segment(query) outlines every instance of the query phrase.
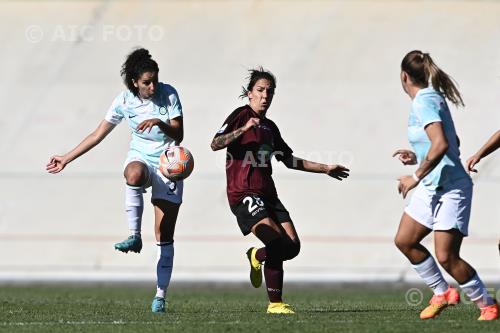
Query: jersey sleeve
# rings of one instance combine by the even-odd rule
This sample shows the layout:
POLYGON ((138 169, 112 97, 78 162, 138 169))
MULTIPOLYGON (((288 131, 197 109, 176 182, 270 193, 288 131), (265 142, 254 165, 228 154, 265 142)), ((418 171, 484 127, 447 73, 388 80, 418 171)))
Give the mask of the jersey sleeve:
POLYGON ((281 162, 282 161, 287 159, 291 157, 293 153, 293 151, 284 140, 281 135, 277 127, 276 126, 275 133, 274 146, 274 150, 273 155, 275 156, 276 160, 281 162))
POLYGON ((120 123, 123 119, 124 118, 123 107, 125 104, 125 97, 123 93, 120 93, 113 101, 111 105, 106 114, 104 119, 110 123, 116 125, 120 123))
POLYGON ((172 119, 183 116, 182 107, 177 91, 172 87, 172 88, 168 96, 169 102, 169 108, 168 113, 169 119, 172 119))
POLYGON ((427 97, 425 98, 421 98, 414 103, 414 109, 415 113, 421 122, 421 123, 424 128, 428 125, 435 122, 441 122, 442 120, 440 113, 440 108, 439 101, 434 98, 427 97))
POLYGON ((223 135, 227 134, 245 125, 246 121, 239 111, 240 110, 237 110, 227 117, 222 126, 216 133, 214 137, 214 138, 223 135))

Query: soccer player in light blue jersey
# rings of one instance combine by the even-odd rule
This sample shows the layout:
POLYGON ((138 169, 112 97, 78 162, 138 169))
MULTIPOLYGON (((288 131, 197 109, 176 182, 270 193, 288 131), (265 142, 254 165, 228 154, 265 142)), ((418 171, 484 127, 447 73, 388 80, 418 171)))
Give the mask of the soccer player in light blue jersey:
POLYGON ((410 190, 416 188, 403 214, 394 243, 409 260, 417 273, 434 292, 429 305, 420 313, 420 318, 425 319, 434 318, 449 305, 458 304, 460 297, 458 291, 448 285, 430 252, 420 242, 434 230, 436 258, 443 268, 457 281, 464 292, 480 309, 480 320, 491 320, 498 319, 498 304, 489 294, 474 268, 460 257, 460 249, 463 238, 468 235, 468 227, 470 215, 473 183, 460 161, 459 141, 446 99, 458 106, 463 106, 462 98, 451 78, 434 63, 429 54, 418 51, 412 51, 405 56, 401 65, 401 80, 403 88, 413 101, 408 122, 408 139, 414 151, 403 149, 397 150, 393 156, 397 156, 404 165, 420 165, 413 174, 400 177, 398 189, 404 199, 410 190))
POLYGON ((67 164, 90 150, 103 140, 124 118, 132 133, 129 152, 124 164, 124 175, 126 182, 126 197, 125 201, 128 224, 131 235, 125 240, 114 245, 116 249, 126 253, 130 251, 138 253, 142 250, 141 229, 142 216, 144 205, 143 194, 147 188, 151 187, 155 219, 155 233, 157 244, 157 291, 152 304, 152 312, 165 312, 165 294, 171 278, 174 253, 173 240, 175 225, 180 205, 182 201, 183 181, 171 181, 163 176, 159 170, 159 156, 166 148, 180 143, 183 138, 183 128, 182 107, 176 91, 172 86, 158 82, 159 67, 146 49, 137 49, 130 53, 122 67, 121 74, 128 89, 119 94, 114 100, 104 119, 97 128, 72 150, 61 156, 56 155, 51 157, 47 167, 48 173, 57 173, 63 170, 67 164))

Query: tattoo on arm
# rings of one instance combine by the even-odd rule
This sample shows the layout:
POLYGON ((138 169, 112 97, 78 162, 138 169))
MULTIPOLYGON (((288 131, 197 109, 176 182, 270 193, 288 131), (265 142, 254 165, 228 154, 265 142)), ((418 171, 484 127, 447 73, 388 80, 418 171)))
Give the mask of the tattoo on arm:
POLYGON ((442 157, 433 159, 428 156, 426 156, 422 161, 417 171, 419 171, 419 178, 422 178, 429 174, 439 162, 440 161, 442 157))
POLYGON ((238 129, 234 131, 224 135, 219 136, 213 139, 211 146, 212 150, 216 151, 217 150, 222 149, 226 147, 231 143, 241 136, 244 132, 243 127, 238 129))

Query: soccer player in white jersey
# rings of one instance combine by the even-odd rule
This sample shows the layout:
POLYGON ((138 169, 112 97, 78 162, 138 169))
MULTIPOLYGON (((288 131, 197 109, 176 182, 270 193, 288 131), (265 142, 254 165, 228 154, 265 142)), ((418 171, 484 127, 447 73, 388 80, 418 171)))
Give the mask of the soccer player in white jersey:
POLYGON ((94 147, 100 142, 124 119, 133 133, 129 151, 124 164, 124 176, 126 181, 125 196, 126 214, 131 235, 122 242, 115 244, 115 248, 123 252, 140 252, 142 248, 141 225, 144 204, 143 194, 147 188, 151 187, 155 219, 155 233, 157 244, 157 292, 153 300, 152 312, 165 312, 165 296, 172 272, 174 251, 173 238, 177 216, 182 199, 183 181, 170 181, 161 174, 158 168, 160 154, 168 147, 180 143, 183 138, 183 130, 182 107, 176 91, 172 86, 158 82, 159 67, 151 57, 148 50, 140 48, 130 53, 122 66, 121 73, 127 89, 116 97, 106 115, 97 128, 72 150, 61 156, 52 156, 46 168, 49 173, 59 173, 69 163, 94 147))
POLYGON ((498 304, 488 293, 483 283, 473 267, 460 257, 460 249, 463 238, 468 235, 468 227, 471 208, 472 190, 473 185, 471 179, 460 162, 459 142, 449 108, 446 103, 445 97, 457 106, 463 106, 463 101, 451 78, 434 63, 429 54, 418 51, 412 51, 405 56, 401 65, 401 80, 403 88, 413 101, 408 124, 408 139, 414 151, 402 149, 396 151, 393 156, 397 156, 404 165, 420 165, 413 174, 400 177, 398 189, 404 199, 410 190, 416 188, 403 214, 394 243, 409 260, 417 273, 434 292, 429 305, 419 314, 422 319, 434 318, 449 305, 457 304, 460 298, 457 290, 449 286, 431 254, 421 243, 422 239, 434 230, 435 250, 437 261, 460 285, 465 294, 480 307, 480 320, 491 320, 498 319, 498 304))

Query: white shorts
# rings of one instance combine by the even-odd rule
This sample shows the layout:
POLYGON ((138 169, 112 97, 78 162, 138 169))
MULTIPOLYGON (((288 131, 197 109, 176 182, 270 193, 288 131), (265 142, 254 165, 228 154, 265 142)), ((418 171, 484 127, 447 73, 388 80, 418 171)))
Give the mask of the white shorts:
POLYGON ((153 166, 139 153, 135 151, 129 151, 129 152, 123 166, 124 170, 128 164, 134 161, 139 161, 147 166, 149 173, 149 178, 144 188, 146 189, 152 186, 152 191, 151 200, 160 199, 169 201, 178 204, 182 204, 183 186, 183 181, 172 181, 163 176, 163 175, 157 167, 153 166))
POLYGON ((460 231, 464 236, 468 236, 468 228, 471 210, 471 205, 473 189, 473 185, 469 182, 463 182, 462 186, 456 186, 456 188, 439 191, 434 191, 428 190, 421 182, 417 187, 404 211, 407 214, 419 223, 432 230, 445 230, 456 229, 460 231))

